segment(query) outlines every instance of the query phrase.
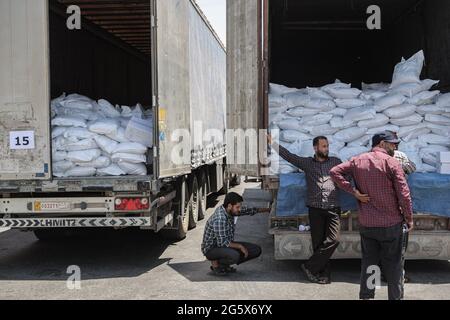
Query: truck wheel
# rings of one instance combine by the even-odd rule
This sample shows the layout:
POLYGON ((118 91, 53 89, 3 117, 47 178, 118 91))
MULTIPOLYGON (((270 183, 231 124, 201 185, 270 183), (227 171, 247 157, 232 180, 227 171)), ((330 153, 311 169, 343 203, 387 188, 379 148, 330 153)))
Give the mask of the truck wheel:
POLYGON ((189 222, 189 229, 194 229, 197 225, 199 218, 200 196, 198 181, 196 176, 193 176, 190 195, 191 195, 191 206, 189 222))
POLYGON ((220 193, 225 195, 229 193, 230 187, 230 178, 228 174, 228 170, 224 169, 223 177, 224 181, 223 182, 223 188, 222 188, 220 193))
POLYGON ((200 175, 199 184, 199 195, 200 199, 199 203, 200 203, 198 216, 198 220, 202 220, 205 218, 207 209, 207 186, 206 177, 204 172, 203 171, 200 175))
POLYGON ((177 210, 178 214, 176 218, 178 227, 174 230, 162 230, 162 235, 167 238, 171 240, 175 240, 179 241, 184 239, 186 237, 189 227, 190 212, 192 205, 189 189, 187 184, 187 180, 184 178, 180 181, 181 185, 178 189, 177 198, 179 204, 177 210))
POLYGON ((44 242, 54 242, 66 238, 66 235, 65 230, 61 229, 35 229, 37 230, 33 230, 34 235, 38 238, 39 241, 44 242))
POLYGON ((232 179, 231 185, 234 186, 239 186, 241 183, 242 182, 241 177, 240 175, 234 175, 232 179))

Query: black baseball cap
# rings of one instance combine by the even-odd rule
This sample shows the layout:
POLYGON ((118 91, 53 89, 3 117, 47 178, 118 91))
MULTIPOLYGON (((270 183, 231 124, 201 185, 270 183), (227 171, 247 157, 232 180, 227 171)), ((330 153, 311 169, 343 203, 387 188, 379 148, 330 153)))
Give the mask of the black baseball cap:
POLYGON ((398 138, 397 134, 391 131, 386 131, 375 135, 374 136, 372 140, 372 144, 374 147, 378 145, 383 141, 395 144, 398 144, 402 141, 398 138))

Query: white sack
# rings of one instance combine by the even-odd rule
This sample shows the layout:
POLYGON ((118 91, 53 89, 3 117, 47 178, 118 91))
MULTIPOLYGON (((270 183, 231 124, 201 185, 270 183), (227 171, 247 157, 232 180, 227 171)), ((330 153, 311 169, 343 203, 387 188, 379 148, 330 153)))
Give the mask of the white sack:
POLYGON ((427 121, 431 123, 439 125, 450 126, 450 118, 444 116, 438 115, 428 115, 428 113, 425 117, 425 121, 427 121))
POLYGON ((380 127, 385 125, 389 123, 390 120, 386 115, 382 114, 376 114, 374 119, 364 120, 358 122, 358 127, 363 128, 368 128, 366 129, 380 127))
POLYGON ((448 126, 444 126, 438 125, 425 121, 424 124, 435 134, 442 136, 450 136, 450 127, 448 126))
POLYGON ((66 160, 67 156, 67 152, 65 151, 57 151, 53 150, 52 153, 52 161, 54 162, 58 162, 66 160))
POLYGON ((83 118, 75 116, 58 116, 53 119, 52 118, 51 124, 52 126, 71 127, 80 127, 84 128, 87 126, 85 121, 83 118))
POLYGON ((340 158, 343 162, 348 161, 352 158, 356 156, 358 156, 369 151, 369 149, 365 147, 344 147, 340 152, 340 158))
POLYGON ((417 114, 418 113, 422 115, 430 114, 441 115, 444 111, 444 109, 443 108, 438 106, 435 104, 432 104, 428 105, 424 105, 418 106, 417 110, 417 114))
POLYGON ((375 119, 376 113, 376 112, 373 106, 367 106, 358 108, 351 109, 349 110, 344 117, 344 119, 353 121, 358 122, 356 121, 361 121, 375 119))
POLYGON ((329 123, 333 116, 329 114, 316 114, 318 115, 305 117, 301 120, 301 125, 310 126, 317 126, 329 123))
POLYGON ((105 136, 99 135, 98 134, 95 138, 95 140, 99 148, 108 154, 111 154, 115 152, 115 150, 119 144, 118 142, 109 138, 105 136))
POLYGON ((112 155, 111 160, 115 163, 125 162, 136 163, 145 163, 146 161, 146 156, 142 154, 124 153, 116 153, 112 155))
POLYGON ((134 116, 129 123, 126 129, 125 133, 125 137, 129 140, 133 142, 139 143, 145 146, 149 147, 153 147, 153 118, 142 119, 134 116))
POLYGON ((283 85, 273 84, 275 83, 270 83, 270 94, 278 95, 282 95, 298 91, 298 89, 294 88, 290 88, 283 85))
POLYGON ((405 105, 394 106, 384 111, 385 115, 392 119, 399 119, 406 118, 410 116, 415 114, 417 107, 414 105, 403 104, 405 105))
POLYGON ((97 169, 97 175, 100 176, 119 176, 126 175, 126 173, 116 164, 111 164, 111 165, 105 168, 97 169))
POLYGON ((111 165, 111 160, 109 157, 105 156, 101 156, 96 159, 90 162, 84 162, 76 163, 77 166, 84 167, 92 167, 98 169, 106 168, 107 167, 111 165))
POLYGON ((391 107, 403 104, 407 99, 406 97, 401 94, 390 94, 386 96, 381 98, 374 101, 375 109, 377 112, 381 112, 391 107))
POLYGON ((101 113, 102 113, 106 116, 112 118, 116 118, 121 116, 121 113, 108 101, 104 99, 101 99, 97 101, 100 108, 101 113))
POLYGON ((450 106, 450 93, 448 93, 440 95, 437 101, 437 106, 444 108, 449 108, 450 106))
POLYGON ((70 152, 71 151, 78 151, 89 150, 98 148, 98 146, 94 139, 84 139, 76 142, 67 143, 65 146, 65 150, 70 152))
POLYGON ((65 172, 70 169, 72 169, 75 165, 73 162, 65 160, 66 161, 62 161, 54 162, 52 167, 53 171, 58 172, 65 172))
POLYGON ((318 99, 310 98, 309 100, 305 101, 304 106, 305 107, 310 109, 314 109, 319 110, 323 112, 330 111, 337 107, 333 100, 322 99, 318 99))
POLYGON ((404 57, 401 62, 396 65, 393 76, 393 80, 390 88, 393 88, 399 85, 406 83, 420 83, 420 75, 421 75, 425 59, 424 52, 420 51, 409 59, 405 61, 404 57))
POLYGON ((289 116, 294 117, 299 117, 312 116, 317 114, 318 110, 305 108, 303 107, 296 107, 292 109, 291 109, 286 112, 289 116))
POLYGON ((441 136, 434 134, 427 134, 419 137, 419 141, 426 142, 430 144, 437 145, 446 146, 450 146, 450 139, 449 137, 441 136))
POLYGON ((367 101, 360 99, 336 99, 335 102, 337 106, 337 107, 347 109, 356 108, 364 106, 367 104, 367 101))
POLYGON ((345 129, 337 133, 333 136, 334 138, 335 139, 341 142, 345 142, 347 143, 351 142, 360 138, 366 134, 366 128, 353 127, 351 128, 345 129))
POLYGON ((330 88, 326 90, 328 94, 337 99, 355 99, 359 97, 361 93, 361 90, 354 88, 330 88))
POLYGON ((299 129, 300 125, 301 125, 300 120, 293 118, 290 118, 275 122, 278 127, 283 130, 295 130, 299 129))
POLYGON ((67 160, 74 162, 90 162, 98 158, 101 154, 101 150, 99 149, 94 149, 90 150, 78 151, 68 152, 67 156, 67 160))
POLYGON ((306 94, 300 93, 301 92, 296 92, 294 93, 290 93, 283 96, 286 102, 286 106, 290 108, 297 107, 304 107, 306 104, 311 98, 306 94))
POLYGON ((65 172, 65 176, 70 177, 90 177, 95 175, 97 170, 95 168, 85 167, 75 167, 65 172))
POLYGON ((89 124, 88 128, 91 132, 99 134, 108 135, 116 133, 119 127, 119 125, 117 121, 112 119, 102 119, 104 120, 99 120, 89 124))
POLYGON ((145 165, 146 164, 138 163, 139 164, 124 162, 119 162, 118 164, 119 168, 129 175, 143 176, 147 175, 147 169, 145 165))
POLYGON ((76 138, 80 140, 85 139, 92 139, 96 137, 98 135, 90 131, 86 128, 82 128, 72 127, 74 128, 69 128, 65 131, 64 136, 66 138, 76 138))
POLYGON ((331 135, 335 134, 338 130, 337 128, 333 128, 330 124, 323 124, 325 125, 314 126, 310 133, 311 133, 312 136, 316 136, 331 135))
POLYGON ((411 98, 407 100, 407 104, 412 104, 417 106, 429 104, 432 104, 437 96, 441 93, 437 90, 435 91, 424 91, 415 95, 411 98))
POLYGON ((338 116, 334 116, 330 121, 330 123, 331 127, 339 130, 349 128, 354 126, 355 125, 355 121, 347 119, 345 119, 342 117, 338 116))
POLYGON ((52 133, 52 139, 55 139, 60 136, 65 135, 63 134, 67 131, 68 127, 53 127, 52 130, 51 135, 52 133))
POLYGON ((323 99, 332 100, 333 98, 332 96, 318 88, 309 88, 308 86, 307 91, 308 89, 308 94, 311 98, 318 99, 323 99))
POLYGON ((417 125, 423 121, 423 117, 416 113, 414 114, 404 118, 395 119, 391 119, 390 122, 391 124, 402 127, 405 126, 417 125))
POLYGON ((389 131, 398 132, 400 128, 398 127, 400 126, 392 125, 387 125, 383 126, 374 128, 370 128, 367 132, 367 134, 372 135, 378 134, 383 132, 385 131, 389 131))

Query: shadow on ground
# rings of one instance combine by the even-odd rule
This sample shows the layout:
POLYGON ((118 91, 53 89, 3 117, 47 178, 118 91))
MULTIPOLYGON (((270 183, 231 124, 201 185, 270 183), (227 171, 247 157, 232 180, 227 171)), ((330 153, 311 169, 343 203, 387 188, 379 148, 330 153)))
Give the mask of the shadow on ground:
POLYGON ((10 231, 0 234, 0 280, 67 280, 68 275, 66 274, 67 266, 76 265, 80 267, 85 280, 94 279, 103 279, 123 277, 135 277, 145 273, 167 262, 169 259, 158 259, 169 246, 177 244, 164 239, 158 235, 147 232, 135 230, 126 230, 118 231, 103 229, 97 229, 95 233, 86 232, 78 237, 55 243, 47 243, 39 242, 32 233, 23 234, 17 231, 10 231), (27 241, 21 244, 10 244, 16 240, 23 241, 24 235, 27 241))

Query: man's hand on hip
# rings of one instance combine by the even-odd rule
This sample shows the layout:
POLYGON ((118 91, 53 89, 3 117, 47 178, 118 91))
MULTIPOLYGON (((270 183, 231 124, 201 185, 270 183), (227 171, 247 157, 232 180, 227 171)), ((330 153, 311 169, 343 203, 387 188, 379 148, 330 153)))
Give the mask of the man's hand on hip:
POLYGON ((362 194, 359 190, 355 190, 355 194, 354 195, 358 200, 360 202, 366 204, 370 202, 370 198, 369 195, 365 194, 362 194))

